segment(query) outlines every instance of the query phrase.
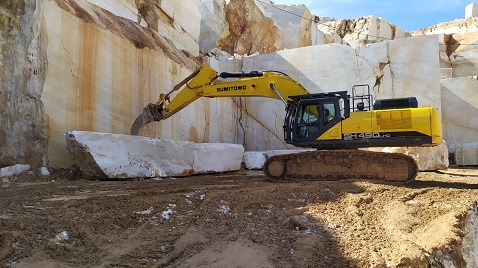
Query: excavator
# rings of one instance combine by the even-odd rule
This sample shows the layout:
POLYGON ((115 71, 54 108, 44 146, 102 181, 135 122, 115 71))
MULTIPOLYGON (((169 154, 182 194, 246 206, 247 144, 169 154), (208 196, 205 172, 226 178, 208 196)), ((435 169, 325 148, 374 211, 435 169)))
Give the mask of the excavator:
POLYGON ((286 112, 283 129, 285 142, 294 146, 313 149, 305 152, 273 156, 267 159, 264 166, 264 173, 268 179, 276 182, 291 181, 360 179, 385 181, 406 182, 413 180, 418 172, 417 164, 413 158, 404 154, 377 152, 360 149, 372 147, 407 146, 436 146, 442 143, 442 134, 440 117, 435 107, 419 107, 415 97, 373 100, 369 85, 354 85, 350 94, 346 91, 327 92, 310 94, 301 84, 284 73, 278 71, 226 72, 218 73, 208 65, 201 65, 197 70, 179 83, 168 94, 161 93, 157 102, 148 104, 134 122, 131 128, 131 135, 137 135, 147 123, 167 119, 200 97, 265 97, 279 100, 284 103, 286 112))

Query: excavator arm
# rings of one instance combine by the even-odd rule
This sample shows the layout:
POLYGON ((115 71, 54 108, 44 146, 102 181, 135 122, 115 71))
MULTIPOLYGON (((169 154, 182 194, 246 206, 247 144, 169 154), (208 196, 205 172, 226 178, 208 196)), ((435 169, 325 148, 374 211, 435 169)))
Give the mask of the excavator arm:
POLYGON ((157 102, 148 104, 134 122, 131 128, 131 135, 138 135, 141 129, 150 122, 163 120, 178 112, 196 100, 201 97, 264 97, 282 100, 285 104, 292 100, 290 96, 309 94, 309 92, 299 83, 285 74, 274 71, 269 71, 259 72, 255 71, 247 73, 230 73, 224 72, 218 75, 217 71, 206 65, 201 65, 198 70, 187 77, 179 83, 169 92, 165 94, 161 93, 157 102), (229 79, 234 77, 234 81, 229 79), (173 98, 172 93, 176 93, 173 98))

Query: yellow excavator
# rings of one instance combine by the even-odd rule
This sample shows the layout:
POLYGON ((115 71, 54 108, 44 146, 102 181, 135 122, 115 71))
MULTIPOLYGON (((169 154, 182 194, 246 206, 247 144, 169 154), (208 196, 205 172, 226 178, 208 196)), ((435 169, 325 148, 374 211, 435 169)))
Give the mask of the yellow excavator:
POLYGON ((346 91, 341 91, 311 94, 299 83, 282 72, 274 71, 260 71, 233 73, 224 72, 220 74, 207 65, 201 65, 196 72, 187 77, 166 94, 162 93, 157 102, 148 104, 136 119, 131 128, 131 135, 138 135, 141 129, 148 123, 165 119, 173 115, 200 97, 266 97, 280 100, 286 105, 286 115, 284 121, 284 138, 286 143, 299 147, 318 149, 301 153, 274 156, 267 159, 264 168, 265 175, 272 181, 329 180, 358 179, 407 182, 414 179, 418 172, 417 164, 413 158, 404 154, 375 152, 357 149, 369 147, 406 146, 436 146, 442 143, 442 134, 440 116, 434 107, 419 107, 415 97, 374 100, 374 102, 368 85, 357 85, 352 88, 351 95, 346 91), (175 97, 170 98, 175 91, 175 97))

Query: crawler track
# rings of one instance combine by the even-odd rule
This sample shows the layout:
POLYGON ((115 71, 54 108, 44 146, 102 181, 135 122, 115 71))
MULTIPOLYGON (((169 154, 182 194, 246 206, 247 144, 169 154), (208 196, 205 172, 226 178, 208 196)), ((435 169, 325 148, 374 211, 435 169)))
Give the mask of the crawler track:
POLYGON ((386 181, 407 182, 413 180, 416 176, 418 172, 418 166, 413 158, 403 154, 395 153, 390 153, 374 152, 358 150, 338 150, 322 151, 318 150, 309 152, 272 156, 265 162, 264 171, 269 180, 277 182, 286 181, 331 180, 358 179, 386 181))

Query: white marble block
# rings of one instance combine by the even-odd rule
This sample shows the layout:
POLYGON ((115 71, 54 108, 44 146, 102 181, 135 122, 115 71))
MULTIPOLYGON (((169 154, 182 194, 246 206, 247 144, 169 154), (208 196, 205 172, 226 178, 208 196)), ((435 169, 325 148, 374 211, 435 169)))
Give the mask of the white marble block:
POLYGON ((239 169, 241 164, 242 156, 244 150, 241 145, 221 144, 198 144, 188 141, 180 141, 116 134, 80 131, 72 131, 65 134, 67 147, 75 162, 86 177, 93 178, 108 179, 183 176, 205 173, 231 171, 239 169))
POLYGON ((247 151, 246 153, 245 151, 243 158, 243 162, 245 166, 246 169, 251 169, 253 170, 262 169, 267 158, 267 154, 265 152, 261 151, 247 151))
POLYGON ((195 143, 195 155, 194 159, 193 168, 195 174, 209 173, 230 171, 239 170, 241 167, 242 158, 244 153, 244 148, 242 145, 234 144, 210 143, 195 143))

